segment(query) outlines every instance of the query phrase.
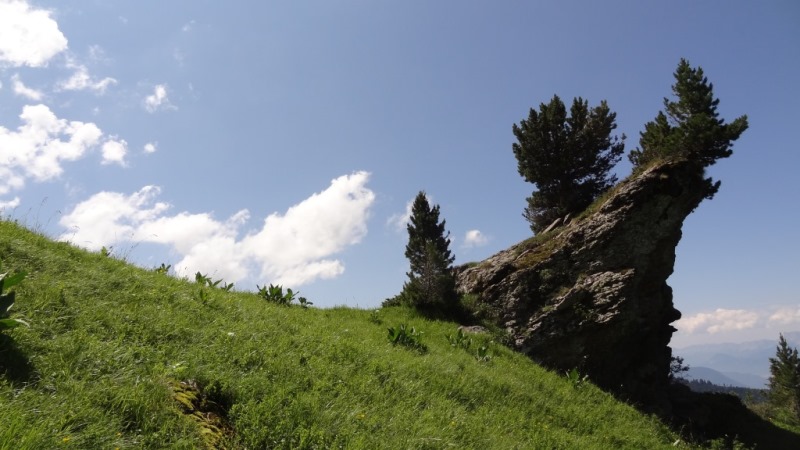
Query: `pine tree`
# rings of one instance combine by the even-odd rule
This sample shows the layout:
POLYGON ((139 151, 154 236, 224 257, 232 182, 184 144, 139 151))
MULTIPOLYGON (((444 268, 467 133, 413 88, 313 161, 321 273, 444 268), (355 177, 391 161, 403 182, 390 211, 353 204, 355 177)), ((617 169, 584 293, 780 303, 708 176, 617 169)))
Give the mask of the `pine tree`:
POLYGON ((410 264, 410 270, 407 274, 408 278, 400 295, 387 301, 384 305, 407 304, 429 314, 440 315, 451 315, 455 313, 458 305, 458 297, 455 290, 455 280, 452 270, 454 257, 449 249, 450 242, 449 233, 445 229, 445 220, 439 221, 440 208, 437 204, 431 207, 423 190, 416 197, 412 206, 412 212, 407 229, 409 237, 405 252, 410 264))
POLYGON ((616 127, 616 114, 610 110, 606 102, 602 101, 599 106, 589 108, 587 101, 579 97, 574 99, 568 116, 564 103, 556 94, 549 104, 540 104, 539 111, 530 108, 528 119, 512 126, 513 132, 518 142, 511 145, 518 162, 518 171, 525 180, 535 184, 537 189, 527 200, 528 204, 523 214, 534 232, 540 232, 558 218, 581 212, 601 193, 616 183, 617 178, 608 174, 623 154, 625 136, 612 138, 611 133, 616 127))
POLYGON ((794 420, 800 420, 800 357, 796 348, 790 348, 782 333, 780 336, 775 358, 770 358, 770 368, 769 389, 768 395, 770 403, 773 407, 787 411, 794 420))
MULTIPOLYGON (((733 143, 748 127, 747 116, 741 116, 729 124, 725 124, 725 120, 720 118, 717 109, 720 100, 714 97, 713 86, 704 75, 702 68, 692 68, 686 58, 681 60, 674 74, 675 81, 672 90, 676 100, 664 99, 664 111, 659 112, 655 120, 646 124, 644 131, 640 133, 640 148, 632 151, 629 155, 630 161, 637 167, 646 165, 653 161, 670 158, 685 158, 695 161, 703 168, 713 165, 717 160, 731 156, 733 143)), ((720 183, 708 178, 706 195, 709 199, 718 191, 720 183)))

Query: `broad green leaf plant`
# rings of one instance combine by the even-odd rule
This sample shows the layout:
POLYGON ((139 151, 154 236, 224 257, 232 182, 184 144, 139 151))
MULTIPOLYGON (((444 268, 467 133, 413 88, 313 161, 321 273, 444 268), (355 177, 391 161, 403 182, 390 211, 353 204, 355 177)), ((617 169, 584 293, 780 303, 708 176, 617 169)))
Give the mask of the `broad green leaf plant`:
MULTIPOLYGON (((28 326, 28 323, 20 319, 9 318, 10 312, 15 300, 15 291, 9 289, 22 281, 26 276, 26 272, 18 272, 12 275, 8 272, 0 273, 0 331, 16 328, 21 325, 28 326)), ((2 266, 0 263, 0 271, 2 271, 2 266)))

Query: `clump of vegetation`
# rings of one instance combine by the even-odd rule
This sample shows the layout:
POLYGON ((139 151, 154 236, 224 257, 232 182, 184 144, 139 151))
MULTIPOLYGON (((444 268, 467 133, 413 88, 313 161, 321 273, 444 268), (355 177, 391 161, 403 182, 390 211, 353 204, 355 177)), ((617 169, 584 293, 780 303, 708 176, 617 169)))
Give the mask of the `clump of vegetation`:
POLYGON ((528 204, 523 213, 535 233, 541 232, 558 219, 581 212, 599 195, 617 182, 617 178, 610 171, 620 159, 624 149, 625 134, 620 138, 610 135, 616 127, 616 113, 611 111, 604 99, 599 106, 590 108, 587 101, 579 97, 574 99, 568 116, 565 105, 556 94, 548 104, 541 103, 538 112, 531 108, 527 119, 513 125, 513 132, 518 141, 512 145, 518 164, 519 174, 527 181, 535 184, 537 189, 527 200, 528 204))
POLYGON ((304 309, 314 304, 303 297, 298 297, 299 291, 295 292, 289 288, 286 289, 286 293, 284 293, 282 285, 275 285, 271 284, 268 286, 260 287, 257 285, 259 296, 268 302, 284 306, 289 306, 295 299, 304 309))
POLYGON ((573 368, 565 373, 567 379, 573 387, 573 388, 578 389, 582 388, 589 380, 588 375, 581 375, 579 370, 577 368, 573 368))
POLYGON ((168 265, 164 263, 160 263, 162 264, 154 269, 155 273, 161 274, 164 275, 168 275, 169 272, 172 266, 173 265, 168 265))
POLYGON ((472 339, 465 334, 460 327, 455 334, 450 334, 446 335, 446 338, 451 347, 464 349, 468 351, 472 344, 472 339))
POLYGON ((417 330, 413 327, 408 328, 406 324, 401 324, 397 327, 392 327, 388 328, 388 333, 387 338, 390 343, 394 345, 400 345, 422 352, 427 351, 427 347, 421 342, 421 339, 423 332, 417 330))
MULTIPOLYGON (((206 286, 212 288, 218 288, 223 290, 227 292, 232 290, 234 286, 234 282, 229 284, 221 279, 214 281, 207 275, 200 272, 196 272, 195 277, 195 282, 201 285, 206 286)), ((168 270, 170 266, 165 269, 168 270)))
MULTIPOLYGON (((16 292, 10 289, 22 281, 26 276, 26 272, 19 272, 10 276, 10 272, 0 273, 0 331, 16 328, 21 325, 29 326, 25 321, 15 318, 10 318, 10 310, 14 304, 16 292)), ((0 271, 2 271, 2 264, 0 261, 0 271)))
POLYGON ((490 362, 492 358, 489 352, 489 347, 484 345, 480 346, 476 349, 475 355, 475 359, 480 362, 490 362))

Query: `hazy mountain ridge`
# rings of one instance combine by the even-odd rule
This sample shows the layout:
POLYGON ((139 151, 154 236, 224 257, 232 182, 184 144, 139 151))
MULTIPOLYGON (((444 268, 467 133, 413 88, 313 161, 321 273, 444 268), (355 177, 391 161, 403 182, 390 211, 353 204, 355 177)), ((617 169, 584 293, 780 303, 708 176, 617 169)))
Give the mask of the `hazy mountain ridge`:
MULTIPOLYGON (((685 363, 691 369, 685 377, 695 379, 705 379, 719 385, 740 386, 754 388, 763 388, 764 384, 759 384, 761 379, 765 384, 769 377, 769 358, 774 357, 778 343, 778 336, 773 340, 765 339, 736 343, 702 344, 673 349, 674 354, 683 358, 685 363)), ((800 332, 788 332, 783 334, 791 347, 800 347, 800 332)))

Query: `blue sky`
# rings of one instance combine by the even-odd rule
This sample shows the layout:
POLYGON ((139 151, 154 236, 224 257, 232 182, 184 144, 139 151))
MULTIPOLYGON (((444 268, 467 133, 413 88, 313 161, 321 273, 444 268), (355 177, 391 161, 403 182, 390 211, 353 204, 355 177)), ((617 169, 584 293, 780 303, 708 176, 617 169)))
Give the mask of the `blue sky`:
MULTIPOLYGON (((425 190, 446 219, 457 263, 482 259, 531 235, 521 212, 533 188, 516 173, 511 126, 555 94, 567 100, 580 95, 594 105, 605 99, 617 114, 618 131, 628 136, 626 150, 636 147, 643 124, 655 116, 670 93, 673 72, 681 56, 703 67, 721 101, 720 112, 728 121, 747 113, 751 127, 734 146, 734 155, 712 167, 711 174, 723 183, 719 194, 687 219, 671 282, 677 308, 684 313, 674 345, 777 337, 779 331, 800 331, 800 295, 796 286, 800 260, 797 168, 800 164, 795 132, 800 122, 800 6, 794 1, 563 2, 389 1, 208 2, 0 0, 0 205, 4 213, 50 235, 87 248, 113 247, 114 254, 146 267, 172 263, 178 274, 207 273, 247 289, 275 281, 297 289, 318 306, 346 305, 371 308, 400 291, 407 271, 403 218, 417 191, 425 190)), ((631 170, 626 158, 615 169, 622 178, 631 170)))

